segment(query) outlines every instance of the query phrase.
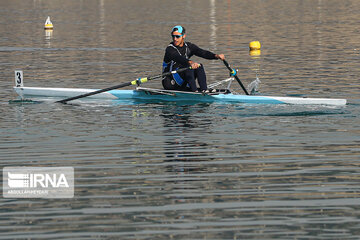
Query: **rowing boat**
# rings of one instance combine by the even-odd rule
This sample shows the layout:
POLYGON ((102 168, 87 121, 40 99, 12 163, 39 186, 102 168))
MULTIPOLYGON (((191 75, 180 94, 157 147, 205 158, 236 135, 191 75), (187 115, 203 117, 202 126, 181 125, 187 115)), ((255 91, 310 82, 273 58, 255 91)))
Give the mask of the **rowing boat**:
MULTIPOLYGON (((269 96, 247 95, 234 94, 229 92, 220 92, 207 94, 188 92, 164 90, 138 87, 134 90, 114 90, 87 97, 90 99, 127 100, 147 100, 172 101, 213 102, 238 103, 267 104, 292 104, 315 105, 335 105, 337 106, 346 105, 346 99, 315 98, 299 97, 283 97, 269 96)), ((73 97, 79 95, 96 91, 97 89, 64 88, 27 87, 14 87, 15 92, 20 96, 26 98, 40 97, 61 98, 73 97)))
MULTIPOLYGON (((204 102, 209 103, 213 102, 232 103, 268 104, 290 104, 313 105, 332 105, 339 106, 346 105, 346 99, 315 98, 299 97, 283 97, 271 96, 249 95, 233 94, 228 89, 218 90, 213 93, 201 93, 178 91, 167 90, 148 88, 138 87, 134 90, 111 90, 87 97, 84 99, 96 99, 119 100, 138 100, 147 101, 154 100, 159 101, 182 102, 204 102)), ((66 88, 31 87, 25 87, 23 83, 22 72, 18 71, 16 74, 14 90, 21 98, 37 98, 41 97, 50 98, 68 98, 96 91, 99 89, 66 88)), ((222 82, 231 80, 231 78, 227 79, 222 81, 222 82)))

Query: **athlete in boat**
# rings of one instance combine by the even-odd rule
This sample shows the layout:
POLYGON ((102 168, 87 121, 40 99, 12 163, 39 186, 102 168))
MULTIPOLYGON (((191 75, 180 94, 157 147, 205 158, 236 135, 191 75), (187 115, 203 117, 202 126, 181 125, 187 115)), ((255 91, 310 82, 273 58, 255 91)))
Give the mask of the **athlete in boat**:
POLYGON ((184 27, 177 25, 172 29, 171 34, 173 40, 167 47, 165 51, 164 59, 163 64, 163 72, 167 72, 175 70, 181 68, 192 67, 184 72, 172 74, 172 76, 166 77, 162 80, 163 88, 169 90, 175 90, 190 91, 195 92, 200 91, 204 92, 208 90, 207 87, 206 76, 205 71, 203 66, 196 62, 189 60, 193 55, 207 59, 219 59, 224 60, 225 56, 222 54, 216 54, 206 50, 200 48, 194 44, 185 41, 186 36, 184 27), (198 89, 195 81, 196 77, 200 88, 198 89))

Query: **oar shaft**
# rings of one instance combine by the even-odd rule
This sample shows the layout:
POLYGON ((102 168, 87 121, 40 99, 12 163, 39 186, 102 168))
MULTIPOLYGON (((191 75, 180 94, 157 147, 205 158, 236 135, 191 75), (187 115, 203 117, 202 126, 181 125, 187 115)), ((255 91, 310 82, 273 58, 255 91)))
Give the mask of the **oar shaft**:
POLYGON ((139 85, 142 83, 144 83, 150 80, 161 78, 175 73, 179 73, 192 68, 190 67, 186 68, 183 68, 173 71, 160 74, 155 76, 151 76, 143 78, 140 78, 136 80, 129 82, 121 84, 106 88, 91 92, 76 96, 67 98, 56 102, 61 103, 63 103, 64 104, 68 102, 73 100, 90 96, 116 89, 132 85, 139 85))
POLYGON ((61 103, 66 103, 66 102, 81 98, 83 98, 89 96, 94 95, 108 91, 115 89, 124 87, 132 85, 131 82, 127 82, 129 83, 125 83, 118 85, 95 91, 94 91, 80 95, 68 98, 67 98, 56 102, 61 103))
POLYGON ((233 75, 241 87, 245 93, 246 95, 250 95, 249 94, 244 86, 238 77, 237 77, 236 73, 230 66, 226 60, 223 60, 225 66, 227 67, 231 74, 233 74, 233 75))

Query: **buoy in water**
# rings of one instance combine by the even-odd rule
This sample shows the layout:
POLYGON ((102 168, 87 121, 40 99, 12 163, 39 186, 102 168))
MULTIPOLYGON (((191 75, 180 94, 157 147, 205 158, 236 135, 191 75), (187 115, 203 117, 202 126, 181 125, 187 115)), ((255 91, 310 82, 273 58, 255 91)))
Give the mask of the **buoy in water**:
POLYGON ((250 50, 260 50, 261 49, 261 45, 259 41, 253 41, 249 43, 249 46, 250 50))
POLYGON ((44 27, 46 30, 53 29, 53 25, 51 21, 49 16, 48 16, 45 22, 45 27, 44 27))

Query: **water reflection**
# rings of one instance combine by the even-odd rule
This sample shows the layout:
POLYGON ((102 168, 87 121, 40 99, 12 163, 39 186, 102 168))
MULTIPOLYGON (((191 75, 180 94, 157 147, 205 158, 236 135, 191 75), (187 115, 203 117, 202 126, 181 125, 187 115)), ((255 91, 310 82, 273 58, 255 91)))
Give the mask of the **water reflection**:
MULTIPOLYGON (((168 136, 164 146, 164 152, 166 155, 166 162, 180 162, 184 164, 181 168, 181 172, 196 171, 201 171, 201 169, 186 166, 186 162, 199 161, 209 161, 208 155, 201 152, 197 152, 196 149, 206 149, 210 146, 196 137, 198 131, 207 132, 211 127, 212 123, 210 120, 196 117, 193 113, 195 107, 195 111, 204 112, 209 106, 209 104, 199 104, 194 106, 184 105, 185 106, 168 105, 162 109, 162 113, 159 115, 162 117, 163 121, 164 136, 168 136)), ((175 169, 171 165, 168 170, 177 172, 178 168, 178 165, 174 165, 175 169)))
POLYGON ((216 1, 214 0, 210 0, 210 23, 211 21, 210 28, 210 43, 213 49, 213 51, 215 51, 217 50, 216 41, 216 32, 217 28, 216 15, 216 1))
POLYGON ((50 41, 53 35, 53 29, 46 29, 45 32, 45 39, 48 47, 50 47, 50 41))

